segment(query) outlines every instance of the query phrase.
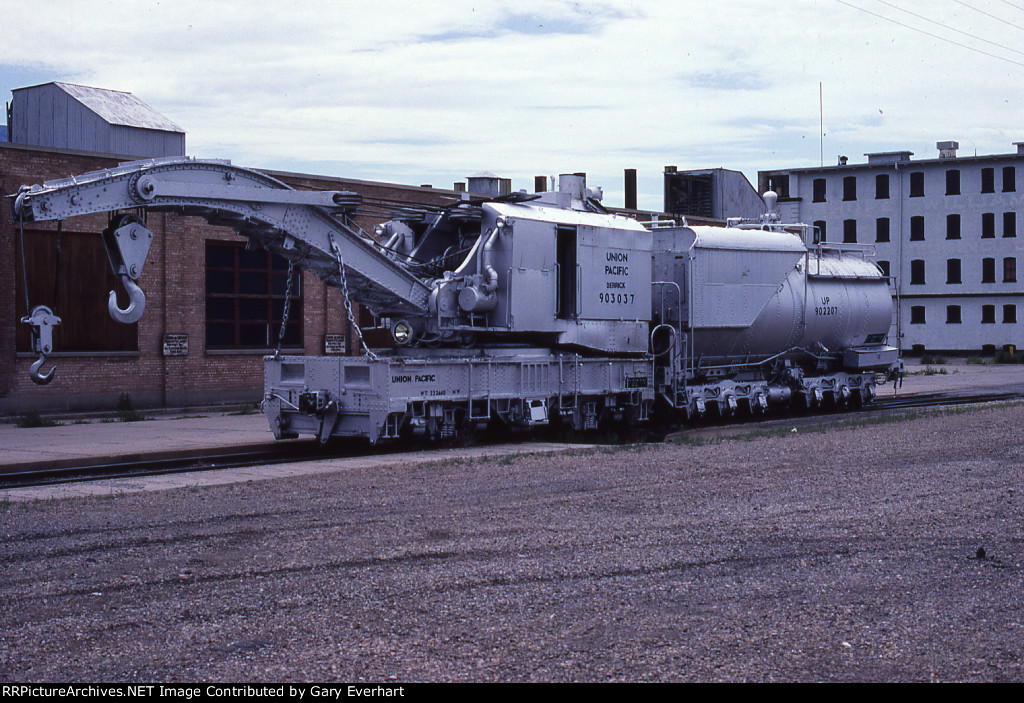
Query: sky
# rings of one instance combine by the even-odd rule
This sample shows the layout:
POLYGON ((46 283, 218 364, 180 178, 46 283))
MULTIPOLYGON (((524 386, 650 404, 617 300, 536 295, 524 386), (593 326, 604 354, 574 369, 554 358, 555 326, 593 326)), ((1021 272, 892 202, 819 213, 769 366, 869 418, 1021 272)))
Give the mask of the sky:
POLYGON ((133 93, 186 131, 189 156, 226 159, 243 166, 449 188, 481 170, 512 179, 513 189, 533 190, 534 176, 585 171, 589 185, 603 186, 607 206, 623 205, 623 169, 637 169, 640 208, 661 210, 663 169, 727 168, 742 171, 755 186, 758 170, 833 165, 840 154, 862 163, 866 152, 909 150, 918 158, 936 158, 936 141, 958 140, 961 155, 1012 153, 1014 141, 1024 141, 1024 0, 787 0, 677 0, 353 1, 185 0, 0 0, 0 101, 11 101, 10 90, 55 80, 133 93))

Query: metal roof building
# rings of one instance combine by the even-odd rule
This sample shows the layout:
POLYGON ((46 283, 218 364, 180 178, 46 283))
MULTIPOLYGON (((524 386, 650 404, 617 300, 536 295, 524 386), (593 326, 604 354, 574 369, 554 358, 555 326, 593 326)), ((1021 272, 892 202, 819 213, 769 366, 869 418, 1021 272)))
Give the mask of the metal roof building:
POLYGON ((35 146, 144 157, 185 155, 185 133, 180 127, 130 93, 57 82, 13 90, 9 129, 11 142, 35 146))

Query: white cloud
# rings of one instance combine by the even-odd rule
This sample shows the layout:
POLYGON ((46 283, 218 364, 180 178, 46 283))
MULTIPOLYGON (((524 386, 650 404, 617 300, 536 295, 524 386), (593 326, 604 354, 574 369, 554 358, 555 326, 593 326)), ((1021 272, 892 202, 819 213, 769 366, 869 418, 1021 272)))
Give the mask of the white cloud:
MULTIPOLYGON (((864 152, 904 148, 929 157, 937 140, 955 139, 980 153, 1007 153, 1021 118, 1022 97, 1015 88, 1024 67, 986 56, 881 19, 851 5, 1024 64, 1024 57, 910 16, 876 0, 801 0, 777 5, 751 0, 664 2, 519 0, 515 2, 307 2, 297 5, 268 2, 52 2, 34 5, 0 1, 6 32, 0 65, 50 69, 56 78, 133 92, 187 130, 190 154, 230 158, 238 164, 447 186, 483 168, 513 178, 516 187, 532 187, 532 175, 583 170, 604 186, 610 203, 621 203, 622 168, 640 169, 641 206, 660 208, 660 172, 665 165, 693 168, 726 166, 754 176, 757 169, 815 164, 819 158, 819 82, 824 96, 825 162, 842 152, 857 161, 864 152)), ((962 32, 1012 46, 1015 29, 948 0, 918 1, 899 5, 962 32)), ((1024 14, 1000 2, 987 9, 1024 25, 1024 14)))

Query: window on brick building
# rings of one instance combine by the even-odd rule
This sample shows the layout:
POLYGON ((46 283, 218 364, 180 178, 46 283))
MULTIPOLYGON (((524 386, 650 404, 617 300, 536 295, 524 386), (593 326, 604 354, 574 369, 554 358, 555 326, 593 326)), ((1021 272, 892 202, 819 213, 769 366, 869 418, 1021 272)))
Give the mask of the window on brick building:
POLYGON ((813 187, 812 202, 826 202, 826 180, 823 178, 813 179, 813 187))
POLYGON ((1017 323, 1016 304, 1005 304, 1003 307, 1003 323, 1017 323))
POLYGON ((813 226, 815 230, 815 242, 823 242, 827 241, 827 232, 826 221, 814 221, 813 226))
POLYGON ((1005 212, 1003 215, 1003 237, 1006 238, 1016 237, 1016 212, 1005 212))
POLYGON ((877 263, 883 275, 888 278, 890 275, 890 262, 887 260, 878 260, 877 263))
POLYGON ((958 214, 948 214, 946 218, 946 239, 961 239, 961 216, 958 214))
MULTIPOLYGON (((282 318, 287 284, 287 262, 281 257, 263 250, 247 250, 241 243, 208 241, 206 247, 206 349, 268 349, 276 347, 282 318)), ((291 302, 283 346, 297 348, 301 346, 303 313, 301 275, 296 271, 293 281, 291 302)))
POLYGON ((947 284, 961 284, 961 259, 947 259, 947 284))
POLYGON ((880 174, 875 177, 876 193, 876 199, 889 199, 889 174, 880 174))
POLYGON ((910 220, 910 241, 919 241, 925 239, 924 216, 913 216, 910 220))
POLYGON ((924 306, 912 306, 911 309, 910 324, 925 324, 926 319, 924 306))
POLYGON ((995 323, 995 306, 990 304, 982 305, 981 314, 981 323, 986 324, 991 324, 995 323))
POLYGON ((981 193, 994 193, 994 168, 983 168, 981 171, 981 193))
POLYGON ((961 315, 961 307, 958 305, 946 305, 946 324, 959 324, 962 322, 961 315))
POLYGON ((912 172, 910 175, 910 197, 923 197, 925 193, 924 188, 924 172, 912 172))
POLYGON ((995 266, 996 260, 993 258, 982 258, 982 283, 995 283, 996 281, 995 266))
POLYGON ((1002 192, 1016 192, 1016 184, 1015 167, 1011 166, 1002 168, 1002 192))
POLYGON ((925 284, 925 264, 924 260, 917 259, 911 261, 911 284, 925 284))
POLYGON ((843 178, 843 201, 854 201, 857 199, 856 178, 855 176, 848 176, 843 178))
POLYGON ((960 194, 960 171, 957 169, 950 169, 945 172, 946 182, 946 195, 956 195, 960 194))
POLYGON ((843 238, 844 243, 857 243, 857 222, 853 219, 844 220, 843 227, 844 231, 843 238))
POLYGON ((883 218, 885 217, 876 219, 876 242, 890 242, 890 222, 889 218, 883 218))
MULTIPOLYGON (((119 324, 109 316, 107 305, 108 291, 117 291, 119 304, 123 310, 129 303, 122 284, 111 272, 106 251, 99 233, 37 230, 25 229, 24 238, 30 306, 46 305, 63 321, 53 329, 53 352, 91 353, 138 352, 138 324, 119 324)), ((16 270, 15 320, 19 320, 26 315, 23 277, 19 260, 16 270)), ((32 352, 29 325, 17 324, 16 346, 17 352, 32 352)), ((145 271, 138 282, 145 290, 147 277, 145 271)), ((17 255, 20 260, 20 250, 16 244, 17 255)))
POLYGON ((982 229, 981 238, 995 238, 995 222, 994 213, 982 213, 982 229))

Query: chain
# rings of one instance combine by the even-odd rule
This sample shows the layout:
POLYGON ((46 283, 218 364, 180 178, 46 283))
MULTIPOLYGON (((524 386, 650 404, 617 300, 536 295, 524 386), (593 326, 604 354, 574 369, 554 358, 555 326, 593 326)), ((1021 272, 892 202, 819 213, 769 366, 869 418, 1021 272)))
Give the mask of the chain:
POLYGON ((289 259, 285 297, 282 314, 282 318, 277 345, 274 355, 275 360, 279 358, 283 342, 286 332, 286 327, 290 311, 294 273, 294 262, 289 259))
POLYGON ((19 233, 20 253, 22 273, 22 278, 25 302, 25 315, 27 316, 31 313, 30 306, 29 287, 27 275, 26 255, 24 233, 24 217, 19 212, 19 233))
POLYGON ((361 329, 357 323, 354 314, 347 285, 344 260, 339 249, 335 244, 332 236, 330 241, 331 247, 337 259, 338 264, 341 287, 344 299, 344 304, 350 327, 354 330, 365 354, 370 360, 377 361, 378 359, 375 353, 370 350, 366 343, 361 329))

